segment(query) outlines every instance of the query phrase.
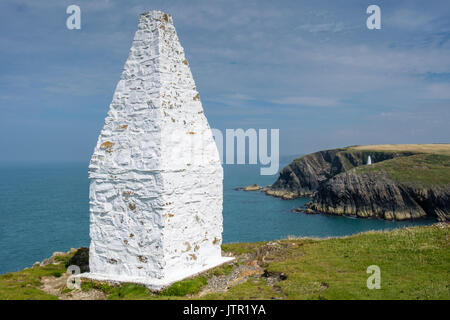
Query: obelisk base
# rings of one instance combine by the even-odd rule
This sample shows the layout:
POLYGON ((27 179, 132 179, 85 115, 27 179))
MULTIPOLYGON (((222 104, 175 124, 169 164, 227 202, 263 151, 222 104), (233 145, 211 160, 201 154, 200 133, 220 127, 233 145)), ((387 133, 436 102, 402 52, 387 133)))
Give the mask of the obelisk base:
POLYGON ((199 274, 234 260, 234 257, 221 257, 213 261, 208 264, 187 270, 183 269, 177 273, 173 273, 166 277, 162 278, 132 277, 128 276, 99 274, 91 273, 84 273, 74 276, 81 278, 99 281, 103 281, 113 283, 133 283, 143 285, 152 291, 159 291, 169 286, 175 282, 198 275, 199 274))

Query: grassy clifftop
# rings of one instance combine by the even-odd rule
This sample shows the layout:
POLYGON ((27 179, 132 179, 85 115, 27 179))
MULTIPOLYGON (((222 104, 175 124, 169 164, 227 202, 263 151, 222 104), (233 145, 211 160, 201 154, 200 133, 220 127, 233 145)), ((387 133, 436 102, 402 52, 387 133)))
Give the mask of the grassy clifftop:
POLYGON ((361 169, 356 172, 363 172, 369 156, 376 165, 371 167, 372 172, 376 170, 391 174, 396 178, 403 181, 409 179, 414 182, 421 182, 429 184, 450 184, 449 178, 450 144, 400 144, 398 145, 374 145, 354 146, 320 151, 302 156, 296 159, 280 171, 278 179, 270 186, 263 189, 266 194, 287 199, 306 196, 311 196, 316 192, 320 185, 337 175, 341 174, 356 168, 361 169), (385 167, 379 164, 390 161, 385 167), (406 170, 411 170, 411 174, 405 175, 406 170))
POLYGON ((337 154, 333 163, 344 164, 333 166, 343 170, 334 173, 330 170, 331 176, 320 184, 310 205, 310 209, 318 212, 342 215, 352 215, 360 217, 373 217, 394 220, 416 219, 427 216, 436 218, 441 221, 448 221, 450 217, 450 144, 436 144, 434 145, 382 145, 349 147, 337 154), (353 159, 366 159, 370 156, 372 160, 372 165, 365 165, 366 161, 362 163, 353 159), (345 159, 352 164, 346 164, 345 159))
POLYGON ((345 149, 350 150, 359 150, 381 152, 401 152, 424 153, 429 153, 446 155, 450 155, 450 144, 385 144, 383 145, 370 145, 352 146, 345 149))
POLYGON ((287 199, 308 196, 312 197, 312 202, 308 204, 308 208, 298 208, 306 212, 356 216, 363 218, 372 217, 390 220, 399 220, 414 219, 430 216, 442 221, 450 221, 450 144, 402 144, 398 145, 376 145, 356 146, 320 151, 300 157, 281 170, 278 178, 274 184, 263 189, 266 194, 287 199), (372 164, 367 166, 369 156, 372 164))
POLYGON ((388 160, 368 166, 359 167, 355 170, 360 173, 364 172, 379 171, 385 172, 395 181, 405 183, 417 183, 425 185, 439 185, 444 186, 450 184, 450 155, 425 153, 426 154, 417 154, 388 160))
POLYGON ((187 299, 399 299, 450 299, 450 249, 450 230, 448 224, 441 223, 432 226, 407 228, 388 232, 368 232, 349 237, 324 239, 290 239, 277 241, 256 243, 240 243, 223 245, 224 252, 237 257, 235 262, 212 270, 197 277, 179 282, 159 293, 152 293, 144 287, 132 284, 116 286, 104 283, 83 281, 81 290, 70 290, 66 288, 65 264, 71 254, 61 257, 53 264, 42 267, 38 266, 21 271, 0 276, 0 299, 187 299), (369 275, 366 271, 369 265, 378 265, 381 270, 381 289, 369 290, 365 284, 369 275))
POLYGON ((446 185, 450 184, 450 144, 402 144, 398 145, 377 145, 357 146, 346 148, 351 152, 360 151, 369 152, 380 152, 393 153, 395 152, 408 153, 403 156, 375 163, 371 166, 362 166, 357 168, 356 172, 381 171, 385 171, 394 181, 402 182, 421 183, 427 185, 446 185))

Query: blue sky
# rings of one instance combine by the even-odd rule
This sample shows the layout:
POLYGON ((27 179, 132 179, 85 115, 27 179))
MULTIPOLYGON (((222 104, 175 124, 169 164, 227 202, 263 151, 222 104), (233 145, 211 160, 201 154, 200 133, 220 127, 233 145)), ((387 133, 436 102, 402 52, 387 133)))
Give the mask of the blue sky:
POLYGON ((157 8, 171 14, 187 56, 211 127, 218 128, 280 128, 280 152, 283 156, 357 144, 450 142, 450 3, 446 1, 157 1, 78 1, 52 0, 45 1, 3 0, 0 4, 1 19, 0 58, 0 162, 22 162, 89 161, 136 29, 139 13, 157 8), (67 30, 65 23, 67 18, 66 9, 69 4, 79 4, 82 14, 82 30, 67 30), (372 3, 381 7, 382 30, 366 29, 366 9, 372 3))

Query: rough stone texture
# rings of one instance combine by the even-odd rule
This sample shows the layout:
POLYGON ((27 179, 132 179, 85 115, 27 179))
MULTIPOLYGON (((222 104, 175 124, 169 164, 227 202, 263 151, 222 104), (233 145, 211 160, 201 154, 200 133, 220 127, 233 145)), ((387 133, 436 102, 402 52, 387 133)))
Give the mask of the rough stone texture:
POLYGON ((287 199, 308 196, 312 197, 312 202, 308 203, 308 208, 298 208, 306 213, 324 213, 340 215, 354 215, 360 217, 373 217, 391 220, 402 220, 419 218, 427 216, 435 217, 441 221, 450 221, 450 191, 449 186, 424 186, 408 183, 400 183, 391 179, 388 175, 381 172, 374 172, 356 173, 354 169, 367 163, 369 155, 374 164, 394 158, 412 156, 414 152, 407 151, 395 152, 391 151, 351 150, 345 148, 321 151, 300 157, 281 170, 280 175, 276 182, 272 185, 261 190, 266 194, 287 199))
POLYGON ((262 191, 269 195, 286 199, 293 199, 299 197, 312 196, 321 184, 336 175, 366 163, 369 155, 371 156, 373 162, 378 162, 401 156, 409 155, 411 153, 393 153, 366 151, 358 151, 346 152, 345 149, 331 149, 317 152, 300 157, 281 170, 279 177, 275 183, 262 191))
POLYGON ((76 265, 76 266, 80 267, 80 272, 89 272, 89 249, 85 247, 80 247, 68 261, 66 264, 66 268, 72 265, 76 265))
POLYGON ((94 279, 135 282, 158 288, 230 260, 221 256, 222 212, 222 188, 223 172, 218 151, 202 107, 189 66, 179 41, 170 15, 157 11, 140 14, 139 25, 120 80, 116 88, 112 102, 90 164, 90 206, 91 216, 90 274, 84 275, 94 279))
POLYGON ((447 186, 423 186, 393 181, 389 176, 382 172, 372 172, 356 173, 354 169, 335 176, 320 186, 310 205, 310 209, 337 215, 355 215, 359 217, 373 217, 391 220, 402 220, 422 218, 428 215, 436 218, 441 221, 450 221, 450 193, 447 186))

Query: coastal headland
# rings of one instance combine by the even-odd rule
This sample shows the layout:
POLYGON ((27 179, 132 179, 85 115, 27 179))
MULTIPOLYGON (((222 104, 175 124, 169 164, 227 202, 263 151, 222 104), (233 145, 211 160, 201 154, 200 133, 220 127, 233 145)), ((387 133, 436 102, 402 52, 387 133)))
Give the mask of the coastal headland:
POLYGON ((450 144, 405 144, 401 145, 377 145, 353 146, 316 152, 299 157, 282 169, 275 183, 261 190, 269 195, 289 200, 301 197, 311 197, 312 201, 303 210, 308 213, 321 213, 353 216, 365 218, 372 217, 390 220, 402 220, 432 217, 440 221, 448 221, 450 217, 450 144), (370 156, 371 164, 367 164, 370 156))

